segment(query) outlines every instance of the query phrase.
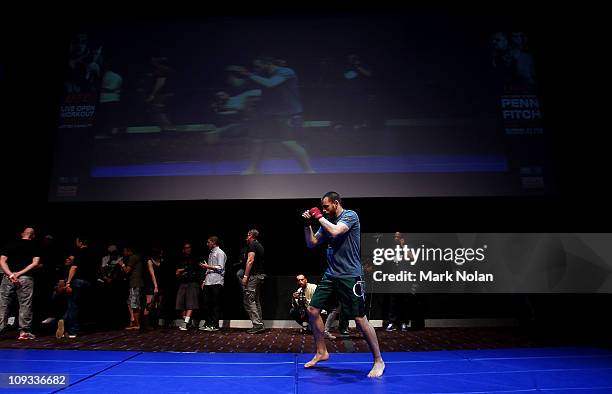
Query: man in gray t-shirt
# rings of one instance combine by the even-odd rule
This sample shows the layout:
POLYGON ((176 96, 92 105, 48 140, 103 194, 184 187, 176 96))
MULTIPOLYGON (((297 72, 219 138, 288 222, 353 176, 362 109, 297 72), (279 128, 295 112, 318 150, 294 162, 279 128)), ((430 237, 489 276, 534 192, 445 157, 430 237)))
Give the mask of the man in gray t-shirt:
POLYGON ((316 353, 312 360, 305 364, 305 368, 312 368, 319 362, 329 359, 329 354, 326 348, 324 336, 324 326, 320 315, 321 309, 333 307, 339 302, 344 317, 355 320, 357 326, 366 340, 374 358, 374 364, 367 377, 378 377, 382 376, 385 366, 381 355, 375 330, 365 315, 365 304, 363 296, 362 282, 361 278, 362 272, 360 253, 360 225, 358 215, 353 211, 344 209, 340 195, 335 192, 327 192, 321 200, 321 206, 323 213, 317 206, 301 214, 305 221, 304 233, 307 246, 312 248, 327 241, 327 268, 319 283, 308 308, 308 313, 316 344, 316 353), (317 220, 321 227, 315 235, 310 224, 312 220, 317 220))

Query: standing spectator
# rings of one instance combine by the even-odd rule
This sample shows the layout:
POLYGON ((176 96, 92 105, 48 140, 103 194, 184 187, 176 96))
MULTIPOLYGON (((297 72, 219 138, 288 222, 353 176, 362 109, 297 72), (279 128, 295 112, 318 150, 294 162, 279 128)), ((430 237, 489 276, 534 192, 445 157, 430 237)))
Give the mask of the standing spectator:
POLYGON ((265 329, 260 299, 261 295, 261 288, 265 279, 264 262, 264 248, 258 240, 259 236, 259 230, 253 229, 248 231, 246 240, 248 244, 247 259, 245 270, 242 280, 242 284, 244 291, 244 306, 254 327, 246 331, 251 334, 262 333, 265 329))
POLYGON ((175 273, 179 284, 177 293, 176 304, 176 309, 182 311, 183 321, 179 327, 180 331, 187 331, 193 311, 199 309, 199 296, 200 288, 198 285, 201 275, 198 261, 194 256, 192 250, 192 245, 189 241, 183 244, 182 255, 177 265, 175 273))
POLYGON ((56 333, 57 338, 67 337, 71 339, 76 338, 80 328, 79 322, 80 314, 83 310, 84 305, 83 301, 96 279, 97 275, 97 264, 90 248, 88 238, 81 235, 75 239, 76 251, 68 258, 71 264, 65 284, 68 296, 67 305, 67 309, 63 318, 58 321, 58 325, 56 333))
POLYGON ((221 294, 224 283, 225 266, 227 257, 224 251, 219 248, 219 238, 216 236, 210 236, 207 241, 207 245, 210 251, 208 260, 200 264, 201 268, 206 269, 206 276, 203 283, 206 323, 201 329, 205 331, 219 331, 219 323, 221 300, 221 294))
POLYGON ((117 245, 110 243, 107 248, 107 254, 102 257, 101 264, 100 277, 103 284, 101 290, 101 296, 100 309, 106 329, 117 329, 124 328, 126 319, 125 302, 128 291, 128 285, 126 276, 118 263, 123 260, 117 245))
POLYGON ((129 294, 127 302, 132 318, 129 325, 126 330, 140 330, 140 312, 142 301, 142 288, 144 287, 143 276, 143 264, 140 255, 134 253, 132 246, 127 246, 123 248, 123 260, 119 263, 124 273, 128 276, 129 286, 129 294))
POLYGON ((40 255, 39 249, 33 241, 35 234, 33 227, 25 227, 18 241, 11 245, 4 247, 0 254, 0 267, 4 273, 0 286, 0 334, 4 331, 7 324, 8 310, 9 302, 13 293, 17 293, 17 297, 19 302, 19 327, 20 331, 19 340, 27 340, 36 338, 31 332, 32 326, 32 303, 34 288, 34 281, 32 275, 32 270, 39 267, 40 255))
POLYGON ((164 287, 163 284, 162 266, 164 260, 162 248, 157 247, 152 247, 151 254, 147 262, 147 273, 145 276, 146 304, 145 315, 148 315, 151 326, 156 327, 159 323, 159 313, 162 300, 164 287))

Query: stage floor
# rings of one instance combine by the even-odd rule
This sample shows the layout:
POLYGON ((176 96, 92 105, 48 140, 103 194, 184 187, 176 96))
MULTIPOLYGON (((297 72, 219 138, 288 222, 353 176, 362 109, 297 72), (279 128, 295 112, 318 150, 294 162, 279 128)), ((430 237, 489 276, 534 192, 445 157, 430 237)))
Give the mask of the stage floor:
MULTIPOLYGON (((269 329, 263 333, 255 335, 247 334, 246 329, 232 328, 225 328, 217 332, 205 332, 192 328, 184 333, 176 328, 162 328, 154 330, 143 330, 139 332, 120 330, 92 332, 81 335, 74 339, 56 339, 54 326, 42 333, 33 341, 17 341, 18 331, 9 333, 0 339, 0 348, 64 350, 109 350, 151 352, 207 352, 280 353, 311 353, 316 351, 312 335, 302 333, 299 328, 269 329)), ((401 352, 490 349, 498 348, 563 347, 585 346, 611 348, 609 341, 598 340, 596 335, 555 335, 559 331, 551 330, 529 331, 516 327, 461 327, 429 328, 419 330, 388 332, 382 329, 376 330, 382 352, 401 352)), ((326 341, 330 353, 368 352, 368 347, 365 341, 355 328, 351 328, 349 337, 326 341)))
POLYGON ((467 350, 383 353, 387 370, 382 378, 369 380, 366 376, 372 362, 370 353, 334 353, 328 361, 313 369, 304 370, 303 365, 311 358, 311 354, 273 353, 192 353, 62 350, 0 349, 1 373, 26 374, 69 374, 69 386, 61 388, 13 389, 0 388, 2 392, 28 393, 59 392, 74 393, 97 392, 120 393, 160 392, 193 393, 335 393, 511 393, 534 392, 557 393, 612 393, 612 350, 591 347, 552 347, 548 348, 521 348, 486 350, 467 350))

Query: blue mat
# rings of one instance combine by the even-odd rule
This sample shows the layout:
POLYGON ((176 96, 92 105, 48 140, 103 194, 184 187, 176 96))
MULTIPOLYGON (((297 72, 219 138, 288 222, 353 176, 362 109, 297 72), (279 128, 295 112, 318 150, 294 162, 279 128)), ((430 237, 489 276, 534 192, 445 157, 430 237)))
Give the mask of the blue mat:
POLYGON ((54 392, 79 393, 103 391, 109 393, 228 393, 339 393, 352 392, 375 393, 504 393, 542 392, 547 393, 612 393, 612 350, 592 348, 530 348, 526 349, 512 349, 399 353, 385 353, 386 371, 381 379, 368 379, 366 375, 371 367, 372 359, 370 353, 354 353, 332 354, 330 360, 312 369, 304 369, 303 365, 313 356, 308 354, 228 353, 155 353, 92 351, 0 350, 0 373, 62 373, 70 375, 70 386, 62 388, 0 389, 1 392, 30 393, 54 392))

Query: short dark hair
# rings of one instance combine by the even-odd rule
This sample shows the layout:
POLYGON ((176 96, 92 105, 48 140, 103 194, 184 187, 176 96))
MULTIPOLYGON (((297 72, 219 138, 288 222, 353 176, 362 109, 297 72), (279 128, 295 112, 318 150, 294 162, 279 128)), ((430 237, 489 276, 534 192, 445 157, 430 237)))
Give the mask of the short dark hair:
POLYGON ((211 236, 207 239, 211 241, 216 245, 219 245, 219 237, 215 236, 211 236))
POLYGON ((342 205, 342 201, 341 197, 338 193, 333 191, 329 191, 322 196, 321 200, 327 198, 333 202, 337 200, 339 204, 342 205))
POLYGON ((258 239, 259 235, 259 231, 255 229, 252 229, 248 231, 248 234, 254 238, 254 239, 258 239))

